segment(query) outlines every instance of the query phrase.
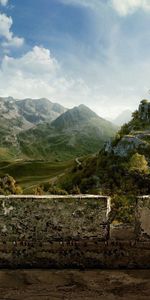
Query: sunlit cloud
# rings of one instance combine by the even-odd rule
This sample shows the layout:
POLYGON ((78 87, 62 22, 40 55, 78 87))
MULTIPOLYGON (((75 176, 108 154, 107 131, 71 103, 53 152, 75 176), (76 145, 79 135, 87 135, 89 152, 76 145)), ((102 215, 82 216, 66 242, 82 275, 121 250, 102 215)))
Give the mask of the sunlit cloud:
POLYGON ((4 47, 10 47, 8 46, 18 47, 22 46, 24 42, 24 38, 18 37, 14 35, 11 29, 12 25, 13 25, 13 21, 11 17, 9 17, 5 14, 4 13, 0 13, 0 37, 3 39, 1 45, 4 47))
POLYGON ((141 10, 150 12, 150 1, 148 0, 112 0, 112 4, 114 8, 121 16, 125 16, 129 14, 131 14, 137 11, 139 9, 143 9, 141 10))
POLYGON ((7 5, 9 0, 0 0, 0 5, 5 6, 7 5))

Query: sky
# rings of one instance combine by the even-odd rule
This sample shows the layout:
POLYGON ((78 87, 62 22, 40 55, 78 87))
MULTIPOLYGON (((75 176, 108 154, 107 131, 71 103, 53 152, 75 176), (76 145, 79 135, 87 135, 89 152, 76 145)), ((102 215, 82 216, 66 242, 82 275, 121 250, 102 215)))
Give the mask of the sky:
POLYGON ((82 103, 88 106, 98 114, 103 117, 109 119, 113 118, 124 110, 128 109, 135 110, 142 99, 149 99, 150 81, 150 0, 24 0, 0 0, 0 96, 12 96, 18 99, 31 98, 47 98, 54 102, 58 102, 69 109, 82 103))

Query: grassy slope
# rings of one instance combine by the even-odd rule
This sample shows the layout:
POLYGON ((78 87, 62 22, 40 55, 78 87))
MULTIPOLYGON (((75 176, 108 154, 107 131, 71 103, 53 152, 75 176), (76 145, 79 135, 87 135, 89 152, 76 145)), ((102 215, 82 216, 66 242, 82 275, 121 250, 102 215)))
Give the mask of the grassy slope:
POLYGON ((17 160, 19 161, 15 161, 11 162, 11 161, 0 162, 0 176, 5 175, 3 174, 8 174, 14 177, 18 184, 23 188, 25 194, 26 193, 31 193, 36 186, 43 182, 46 182, 55 177, 58 176, 63 173, 69 168, 71 167, 72 163, 72 161, 64 162, 58 162, 56 163, 40 161, 25 161, 17 160))
POLYGON ((82 156, 88 154, 93 153, 99 150, 104 145, 105 141, 114 136, 116 129, 103 123, 102 130, 99 123, 94 120, 94 124, 90 124, 90 121, 79 127, 72 128, 68 128, 67 130, 60 131, 48 124, 39 125, 35 128, 19 134, 18 138, 20 146, 21 152, 28 157, 35 159, 40 158, 38 159, 58 160, 62 161, 67 160, 73 158, 77 156, 82 156))

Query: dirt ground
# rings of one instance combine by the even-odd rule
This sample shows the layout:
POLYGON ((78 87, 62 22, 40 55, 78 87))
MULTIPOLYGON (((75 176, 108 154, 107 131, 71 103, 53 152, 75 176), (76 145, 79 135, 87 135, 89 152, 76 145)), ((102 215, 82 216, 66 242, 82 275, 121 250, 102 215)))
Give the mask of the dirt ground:
POLYGON ((97 299, 104 300, 146 300, 150 299, 150 270, 132 270, 128 271, 118 270, 114 271, 110 270, 88 270, 84 271, 74 270, 64 270, 62 271, 52 270, 0 270, 0 300, 4 299, 7 300, 51 300, 55 299, 74 300, 93 300, 97 299))

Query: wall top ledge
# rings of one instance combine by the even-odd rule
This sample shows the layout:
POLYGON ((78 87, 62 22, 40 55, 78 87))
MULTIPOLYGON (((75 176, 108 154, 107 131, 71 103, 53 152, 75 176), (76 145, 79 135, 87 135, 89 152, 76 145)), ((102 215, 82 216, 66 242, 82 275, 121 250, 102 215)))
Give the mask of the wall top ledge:
POLYGON ((136 198, 141 199, 149 199, 150 197, 150 195, 142 195, 144 196, 139 196, 136 198))
POLYGON ((69 198, 74 199, 92 199, 90 198, 99 199, 106 199, 106 200, 110 198, 109 196, 95 195, 89 195, 81 194, 79 195, 10 195, 6 196, 4 195, 0 195, 0 199, 31 199, 31 198, 34 199, 71 199, 69 198))

